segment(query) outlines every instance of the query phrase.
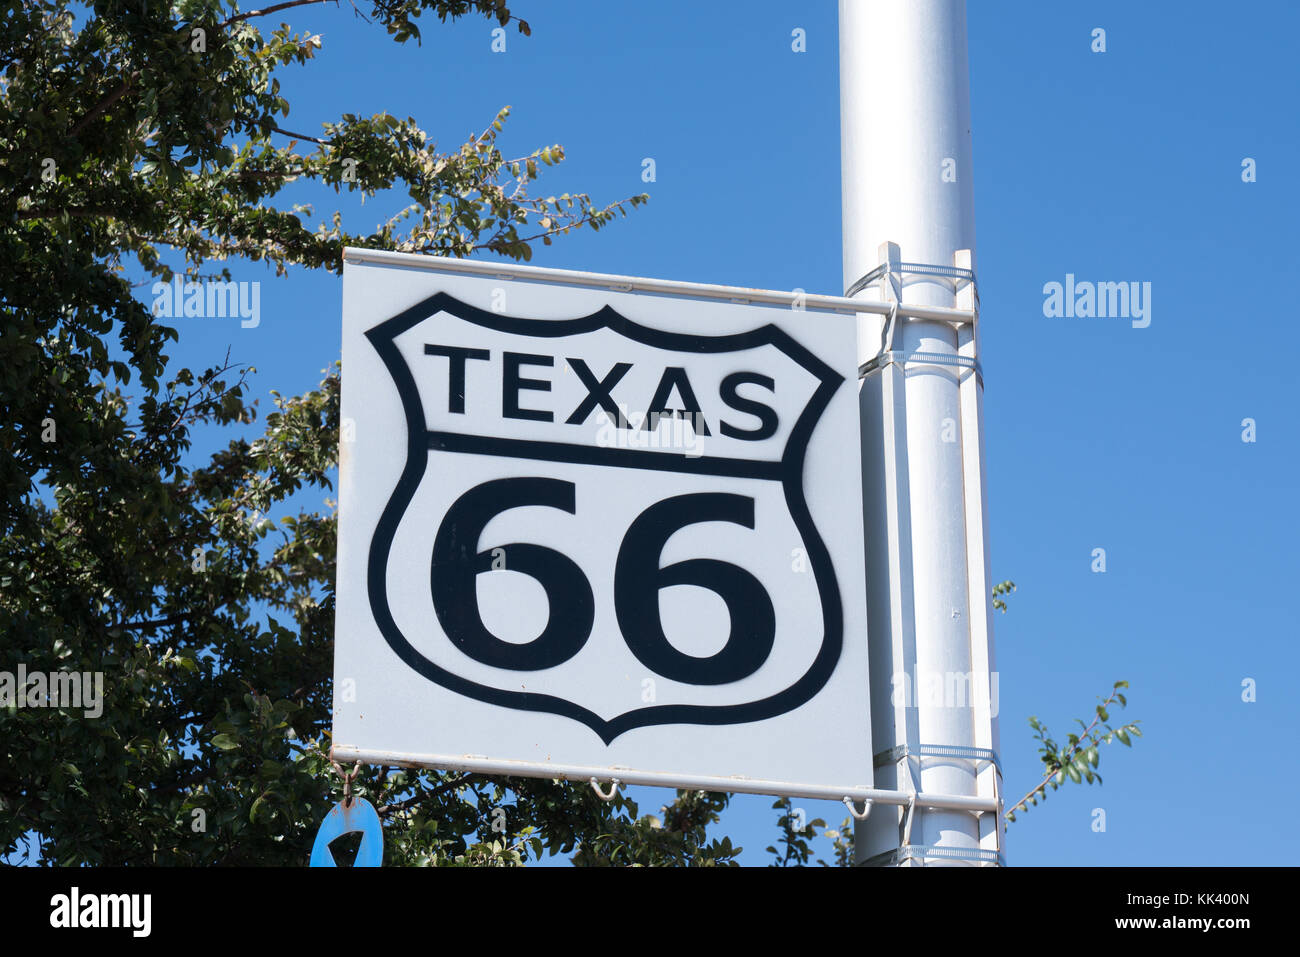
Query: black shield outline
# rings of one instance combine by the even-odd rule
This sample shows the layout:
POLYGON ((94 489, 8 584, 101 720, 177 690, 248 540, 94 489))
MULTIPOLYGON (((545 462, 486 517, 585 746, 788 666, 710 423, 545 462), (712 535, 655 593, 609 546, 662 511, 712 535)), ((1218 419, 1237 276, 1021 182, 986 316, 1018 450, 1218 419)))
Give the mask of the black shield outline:
MULTIPOLYGON (((367 586, 372 616, 389 646, 415 672, 455 693, 503 708, 555 714, 573 719, 592 729, 606 745, 633 728, 665 724, 725 725, 747 723, 774 717, 803 705, 821 690, 834 672, 843 650, 844 617, 840 590, 830 555, 815 527, 802 490, 804 456, 812 434, 834 393, 844 384, 845 378, 775 325, 768 324, 743 333, 709 336, 666 332, 639 325, 607 305, 591 315, 570 319, 526 319, 485 311, 440 292, 365 331, 365 335, 380 356, 397 388, 408 426, 407 462, 373 532, 368 555, 367 586), (729 705, 658 705, 624 712, 608 721, 575 703, 548 694, 491 688, 456 675, 423 656, 404 636, 392 616, 387 594, 387 564, 396 531, 426 472, 432 447, 447 448, 447 443, 435 445, 427 426, 416 380, 395 343, 398 336, 439 312, 497 331, 540 339, 558 338, 606 328, 633 341, 665 350, 701 353, 736 352, 772 344, 819 380, 818 387, 798 418, 779 462, 753 462, 755 477, 780 478, 789 512, 802 539, 821 599, 823 615, 823 642, 811 666, 795 683, 761 700, 729 705)), ((517 445, 561 445, 520 441, 517 445)), ((627 455, 662 455, 638 450, 627 455)), ((704 462, 705 456, 685 462, 704 462)))

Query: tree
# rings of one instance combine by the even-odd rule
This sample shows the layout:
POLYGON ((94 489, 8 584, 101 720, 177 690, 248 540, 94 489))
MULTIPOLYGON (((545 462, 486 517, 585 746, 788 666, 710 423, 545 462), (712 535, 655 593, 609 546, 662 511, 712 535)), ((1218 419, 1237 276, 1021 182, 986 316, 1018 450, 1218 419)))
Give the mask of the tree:
MULTIPOLYGON (((90 720, 77 708, 0 709, 0 851, 8 854, 36 834, 42 861, 58 863, 297 863, 338 782, 327 760, 335 523, 327 510, 266 518, 302 487, 329 488, 336 461, 338 372, 305 396, 276 399, 262 440, 236 440, 206 461, 190 463, 194 427, 249 425, 255 418, 241 367, 226 360, 204 371, 170 368, 165 349, 178 335, 136 298, 136 285, 228 275, 221 263, 232 256, 339 271, 345 244, 460 255, 480 250, 526 260, 534 243, 584 226, 597 230, 646 197, 598 207, 584 194, 535 198, 528 190, 543 168, 564 159, 558 145, 508 159, 496 145, 507 110, 454 152, 438 152, 413 118, 343 116, 317 136, 287 131, 276 69, 311 60, 321 39, 289 28, 259 29, 263 16, 320 0, 292 0, 255 11, 216 1, 106 0, 77 19, 68 0, 9 3, 0 33, 0 389, 7 410, 0 428, 0 661, 23 663, 29 672, 103 672, 103 715, 90 720), (368 196, 404 191, 409 205, 372 234, 351 233, 338 217, 315 231, 303 224, 310 209, 273 205, 286 184, 304 180, 368 196), (122 390, 133 383, 143 394, 132 403, 122 390)), ((603 804, 586 787, 511 781, 509 813, 492 816, 507 791, 503 782, 434 773, 367 771, 361 783, 388 819, 391 859, 418 862, 475 859, 474 834, 504 860, 531 826, 566 853, 631 803, 603 804)), ((400 43, 419 36, 419 18, 479 16, 529 32, 501 0, 374 0, 368 14, 400 43)), ((694 849, 719 801, 686 797, 663 830, 694 849)))
MULTIPOLYGON (((302 864, 315 828, 342 788, 328 757, 336 526, 332 510, 294 510, 293 497, 304 489, 329 490, 337 463, 339 370, 327 369, 319 387, 295 398, 276 395, 259 439, 234 439, 212 456, 193 452, 196 428, 246 429, 258 419, 243 366, 228 357, 204 370, 174 367, 165 349, 178 336, 136 293, 153 281, 231 278, 222 263, 232 257, 339 271, 346 244, 453 255, 488 252, 526 261, 534 244, 585 226, 596 230, 647 199, 644 195, 600 207, 583 194, 538 198, 529 191, 542 169, 564 159, 559 145, 508 159, 497 146, 507 109, 455 151, 439 152, 413 118, 343 116, 315 136, 283 128, 290 106, 279 93, 278 68, 312 60, 321 38, 284 26, 264 31, 265 16, 325 0, 293 0, 245 11, 233 0, 102 0, 77 17, 69 0, 10 0, 0 31, 0 388, 6 405, 0 435, 0 663, 22 662, 30 673, 103 673, 102 716, 74 707, 0 707, 0 860, 37 841, 40 862, 63 864, 302 864), (302 181, 369 197, 405 195, 408 205, 373 233, 349 233, 338 214, 318 229, 303 224, 310 208, 274 205, 287 184, 302 181)), ((644 814, 624 794, 605 804, 584 784, 367 767, 355 787, 381 810, 388 863, 511 864, 549 852, 572 854, 577 864, 715 864, 731 863, 741 849, 708 836, 730 796, 683 791, 657 815, 644 814)), ((502 0, 369 0, 368 19, 400 42, 420 38, 419 21, 476 16, 529 32, 502 0)), ((786 802, 786 862, 806 863, 810 826, 791 820, 786 802)), ((852 850, 840 835, 837 863, 852 850)))

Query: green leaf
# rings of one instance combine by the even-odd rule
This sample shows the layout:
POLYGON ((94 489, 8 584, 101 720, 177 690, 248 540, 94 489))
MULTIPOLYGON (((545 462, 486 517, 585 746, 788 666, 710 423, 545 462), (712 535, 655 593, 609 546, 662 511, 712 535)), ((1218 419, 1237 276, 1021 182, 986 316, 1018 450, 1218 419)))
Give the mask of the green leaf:
POLYGON ((216 747, 222 750, 231 750, 239 747, 238 741, 229 734, 222 733, 217 735, 211 739, 211 743, 216 747))
POLYGON ((1131 746, 1131 741, 1128 732, 1125 728, 1120 728, 1115 731, 1116 737, 1124 744, 1127 746, 1131 746))

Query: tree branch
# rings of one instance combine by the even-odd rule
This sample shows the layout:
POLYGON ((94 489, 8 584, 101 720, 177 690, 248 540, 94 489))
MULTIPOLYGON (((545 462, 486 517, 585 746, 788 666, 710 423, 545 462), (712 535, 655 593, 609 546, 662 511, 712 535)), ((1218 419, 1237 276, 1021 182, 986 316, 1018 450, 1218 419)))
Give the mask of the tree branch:
POLYGON ((139 631, 153 631, 157 629, 187 622, 192 616, 194 612, 186 612, 172 615, 152 621, 130 622, 123 622, 110 626, 110 630, 115 629, 139 631))
POLYGON ((286 9, 306 5, 330 2, 336 2, 336 0, 289 0, 258 10, 250 11, 233 16, 217 25, 220 29, 235 23, 247 20, 256 17, 267 15, 286 9))
POLYGON ((27 221, 56 218, 64 214, 78 218, 113 218, 117 210, 111 207, 69 207, 61 209, 52 210, 38 209, 29 209, 17 211, 16 218, 21 221, 27 221))
POLYGON ((466 773, 427 792, 421 792, 411 797, 398 802, 380 807, 377 811, 381 817, 390 816, 415 805, 422 801, 459 788, 470 781, 474 775, 466 773))
MULTIPOLYGON (((334 145, 329 141, 324 140, 304 134, 288 131, 278 127, 272 127, 272 131, 292 138, 305 140, 326 146, 334 145)), ((311 2, 319 2, 319 0, 311 0, 311 2)))
MULTIPOLYGON (((1091 736, 1093 730, 1102 719, 1099 712, 1080 736, 1075 745, 1066 751, 1061 762, 1054 768, 1050 769, 1039 784, 1024 795, 1017 803, 1004 813, 1004 817, 1025 808, 1028 801, 1041 791, 1045 793, 1047 786, 1055 776, 1069 766, 1073 758, 1083 747, 1086 742, 1096 747, 1096 742, 1092 741, 1091 736)), ((1115 690, 1103 702, 1102 708, 1107 708, 1115 699, 1115 690)))
POLYGON ((73 126, 69 133, 70 137, 76 137, 85 126, 104 112, 119 99, 128 92, 134 82, 140 75, 138 70, 128 75, 119 87, 99 102, 95 107, 73 126))

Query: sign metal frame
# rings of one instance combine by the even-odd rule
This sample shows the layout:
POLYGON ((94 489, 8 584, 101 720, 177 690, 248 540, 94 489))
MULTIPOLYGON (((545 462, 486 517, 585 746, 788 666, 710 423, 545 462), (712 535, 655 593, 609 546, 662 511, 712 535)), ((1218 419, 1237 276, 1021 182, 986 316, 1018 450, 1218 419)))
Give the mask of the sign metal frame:
MULTIPOLYGON (((998 805, 987 798, 884 790, 855 781, 814 784, 741 776, 718 776, 631 769, 616 765, 595 766, 494 759, 474 754, 419 754, 371 749, 340 742, 332 750, 333 760, 395 766, 426 767, 476 773, 584 780, 615 779, 624 784, 782 795, 812 799, 846 800, 865 803, 864 816, 873 803, 910 807, 921 806, 976 812, 995 811, 998 805)), ((890 306, 839 297, 650 279, 481 262, 349 248, 344 251, 344 263, 415 269, 516 282, 538 282, 705 300, 790 307, 813 313, 856 314, 889 310, 890 306)), ((972 313, 940 307, 922 307, 917 318, 941 319, 961 325, 973 321, 972 313)), ((867 675, 863 674, 863 696, 867 694, 867 675)), ((368 335, 381 353, 383 344, 368 335)))

